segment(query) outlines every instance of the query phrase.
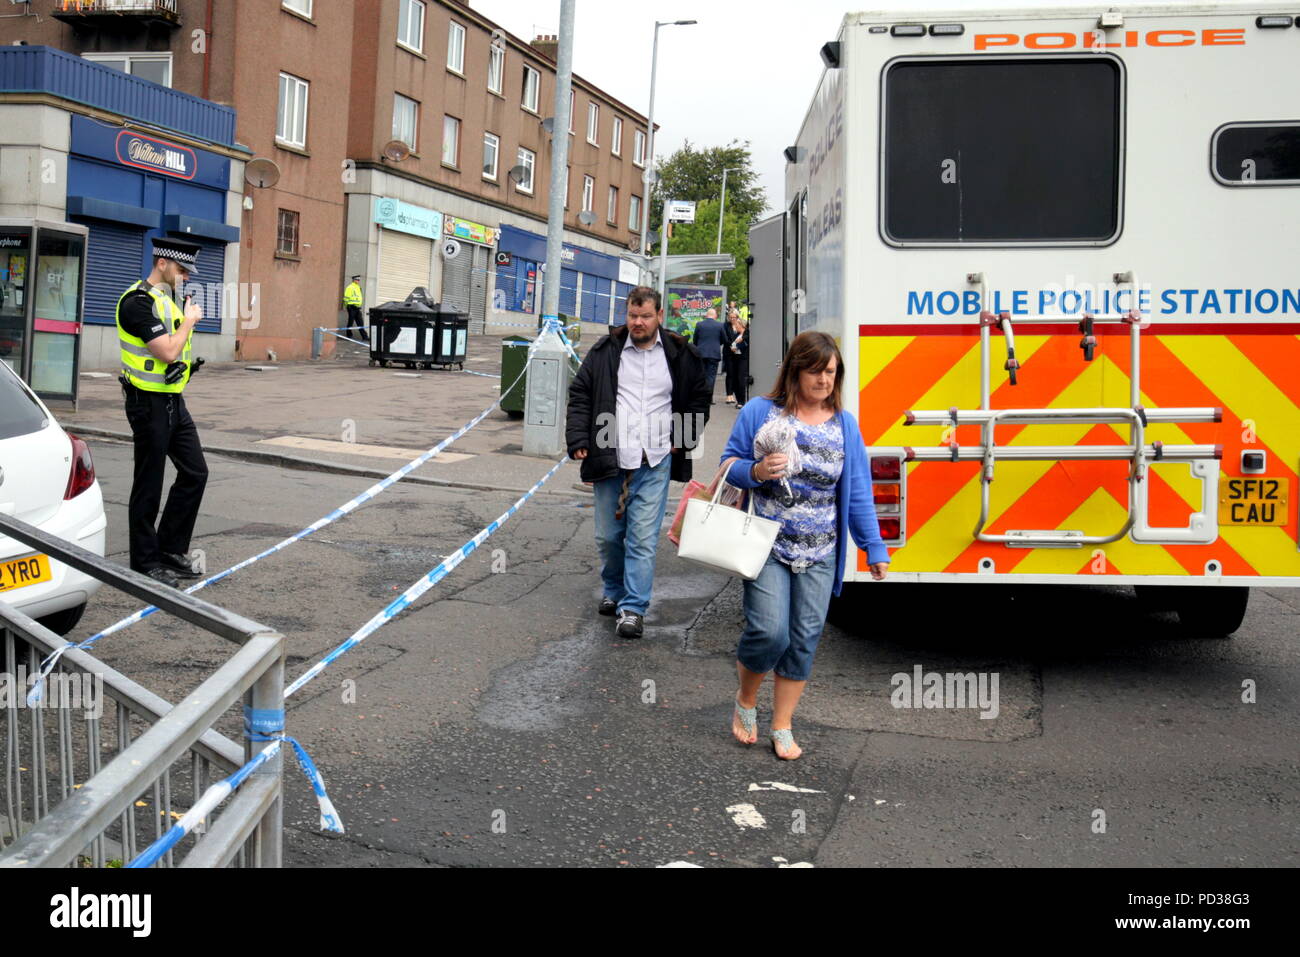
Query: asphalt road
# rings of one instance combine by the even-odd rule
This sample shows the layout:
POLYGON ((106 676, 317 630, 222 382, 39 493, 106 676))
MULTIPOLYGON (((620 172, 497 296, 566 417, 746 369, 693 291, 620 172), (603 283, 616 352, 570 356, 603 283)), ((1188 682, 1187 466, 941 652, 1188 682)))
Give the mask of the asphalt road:
MULTIPOLYGON (((1300 840, 1296 734, 1300 702, 1297 591, 1255 591, 1242 631, 1228 640, 1186 639, 1170 614, 1147 611, 1123 588, 984 590, 875 585, 826 632, 795 729, 807 755, 788 765, 761 744, 746 750, 728 735, 740 614, 738 583, 691 568, 661 548, 655 601, 641 642, 614 640, 611 621, 593 614, 598 592, 590 499, 567 485, 539 495, 446 580, 290 700, 289 729, 313 754, 348 830, 342 838, 317 833, 315 801, 295 765, 286 763, 286 863, 297 866, 484 865, 657 866, 679 861, 707 866, 1126 865, 1147 866, 1296 865, 1300 840), (894 708, 894 675, 930 672, 998 676, 997 717, 981 718, 979 708, 894 708), (1242 702, 1244 681, 1255 682, 1257 703, 1242 702)), ((399 485, 337 524, 204 592, 204 598, 281 629, 289 638, 289 677, 297 675, 511 504, 509 493, 399 485)), ((211 569, 224 568, 296 531, 369 484, 366 480, 215 459, 197 539, 211 569)), ((101 658, 175 701, 223 661, 230 648, 182 624, 156 616, 99 644, 101 658)), ((97 440, 92 449, 109 508, 111 553, 124 561, 130 448, 97 440)), ((75 635, 81 638, 137 607, 121 595, 101 591, 75 635)), ((760 710, 761 733, 771 717, 765 692, 760 710)), ((221 729, 237 735, 238 716, 231 714, 221 729)))

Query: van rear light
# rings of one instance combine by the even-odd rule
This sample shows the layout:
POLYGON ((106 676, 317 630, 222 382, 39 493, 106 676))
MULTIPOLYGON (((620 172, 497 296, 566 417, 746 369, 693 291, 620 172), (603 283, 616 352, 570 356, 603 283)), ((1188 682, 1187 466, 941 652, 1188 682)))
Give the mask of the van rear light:
POLYGON ((887 456, 873 456, 870 463, 871 471, 871 477, 873 481, 898 481, 901 476, 901 458, 895 454, 887 456))
POLYGON ((878 506, 898 506, 901 501, 901 486, 897 484, 874 484, 873 489, 874 504, 878 506))
POLYGON ((901 520, 896 517, 878 517, 878 522, 881 536, 884 541, 888 542, 898 540, 901 536, 901 520))
POLYGON ((71 500, 91 487, 95 481, 95 474, 91 454, 87 443, 76 435, 68 434, 72 447, 72 466, 64 496, 64 500, 71 500))

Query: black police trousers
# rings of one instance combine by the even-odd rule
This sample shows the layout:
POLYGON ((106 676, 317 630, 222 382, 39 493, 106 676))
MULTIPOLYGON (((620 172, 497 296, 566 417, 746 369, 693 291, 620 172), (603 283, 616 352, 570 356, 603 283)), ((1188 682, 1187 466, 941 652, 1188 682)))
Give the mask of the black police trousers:
POLYGON ((181 393, 150 393, 124 383, 126 416, 131 426, 134 442, 134 478, 129 501, 130 568, 143 572, 159 566, 162 553, 185 554, 189 551, 191 539, 207 481, 208 471, 195 424, 187 410, 181 393), (169 458, 177 471, 160 523, 155 524, 161 500, 165 466, 169 458))

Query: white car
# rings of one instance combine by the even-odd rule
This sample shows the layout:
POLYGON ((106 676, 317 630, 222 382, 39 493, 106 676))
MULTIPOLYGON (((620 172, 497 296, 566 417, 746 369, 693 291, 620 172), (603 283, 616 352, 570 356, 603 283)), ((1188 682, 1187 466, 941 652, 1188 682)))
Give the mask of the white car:
MULTIPOLYGON (((4 362, 0 360, 0 514, 13 517, 101 556, 105 554, 107 523, 102 496, 87 443, 63 430, 40 400, 4 362)), ((100 582, 0 533, 0 598, 62 636, 74 629, 100 582)))

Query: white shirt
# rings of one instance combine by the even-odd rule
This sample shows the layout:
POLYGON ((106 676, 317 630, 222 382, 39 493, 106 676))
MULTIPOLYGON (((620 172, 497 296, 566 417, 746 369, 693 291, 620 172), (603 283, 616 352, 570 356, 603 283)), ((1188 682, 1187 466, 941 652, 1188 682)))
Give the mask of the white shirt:
POLYGON ((672 381, 660 333, 656 329, 655 342, 647 349, 637 348, 629 333, 620 357, 616 411, 618 464, 621 469, 636 469, 641 466, 643 453, 651 466, 657 466, 671 451, 672 425, 672 381))

